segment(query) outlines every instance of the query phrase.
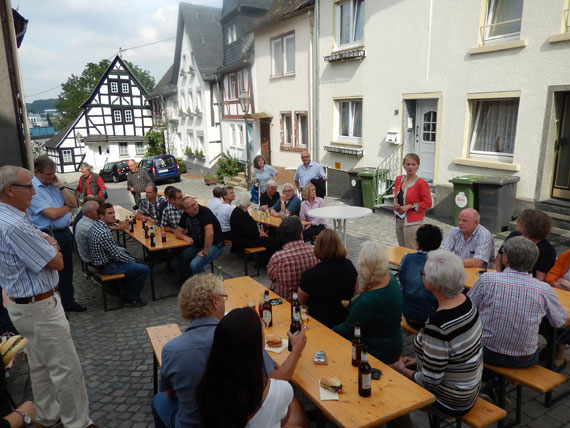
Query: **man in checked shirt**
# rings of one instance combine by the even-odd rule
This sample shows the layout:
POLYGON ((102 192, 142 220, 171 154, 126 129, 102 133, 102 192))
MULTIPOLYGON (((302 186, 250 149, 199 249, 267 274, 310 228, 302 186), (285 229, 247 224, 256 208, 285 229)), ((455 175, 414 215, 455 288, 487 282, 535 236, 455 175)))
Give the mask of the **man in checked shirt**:
POLYGON ((136 216, 137 220, 141 220, 144 218, 152 221, 159 225, 162 216, 162 213, 168 201, 162 196, 157 194, 157 187, 154 185, 149 185, 145 187, 146 199, 142 199, 139 204, 139 207, 136 216))
POLYGON ((116 222, 114 206, 109 203, 103 203, 98 207, 97 212, 99 219, 91 228, 88 236, 89 250, 91 257, 92 265, 104 274, 113 274, 124 273, 126 277, 123 283, 127 288, 124 298, 124 305, 128 307, 142 307, 148 304, 140 299, 140 294, 145 283, 150 273, 149 267, 145 265, 137 263, 136 259, 114 242, 111 231, 110 226, 116 222))
POLYGON ((135 205, 133 209, 137 210, 141 200, 141 193, 144 192, 147 185, 152 185, 154 184, 147 172, 144 168, 138 168, 134 160, 132 159, 127 161, 127 164, 130 170, 127 175, 127 186, 128 190, 132 193, 135 201, 135 205))

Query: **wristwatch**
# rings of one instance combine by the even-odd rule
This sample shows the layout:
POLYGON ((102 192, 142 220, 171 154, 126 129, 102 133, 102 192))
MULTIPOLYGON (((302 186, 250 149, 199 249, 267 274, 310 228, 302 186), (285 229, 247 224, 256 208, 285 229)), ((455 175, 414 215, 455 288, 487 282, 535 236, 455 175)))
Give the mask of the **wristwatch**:
POLYGON ((32 422, 32 420, 30 416, 27 412, 18 410, 17 409, 13 411, 16 413, 17 413, 22 416, 23 420, 25 424, 31 424, 32 422))

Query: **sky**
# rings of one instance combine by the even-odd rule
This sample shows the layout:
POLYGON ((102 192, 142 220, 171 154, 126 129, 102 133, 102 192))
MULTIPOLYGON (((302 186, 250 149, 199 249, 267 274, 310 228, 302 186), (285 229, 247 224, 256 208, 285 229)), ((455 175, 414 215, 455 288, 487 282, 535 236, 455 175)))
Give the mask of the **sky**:
MULTIPOLYGON (((29 21, 26 34, 19 51, 19 56, 26 102, 31 102, 37 99, 57 98, 60 88, 52 89, 65 82, 72 74, 80 75, 88 62, 98 63, 101 59, 112 59, 119 52, 119 48, 125 49, 168 39, 167 41, 122 52, 122 58, 127 60, 150 72, 157 83, 172 64, 174 53, 179 1, 173 0, 12 0, 12 7, 29 21)), ((218 7, 222 7, 222 0, 190 0, 189 3, 218 7)))

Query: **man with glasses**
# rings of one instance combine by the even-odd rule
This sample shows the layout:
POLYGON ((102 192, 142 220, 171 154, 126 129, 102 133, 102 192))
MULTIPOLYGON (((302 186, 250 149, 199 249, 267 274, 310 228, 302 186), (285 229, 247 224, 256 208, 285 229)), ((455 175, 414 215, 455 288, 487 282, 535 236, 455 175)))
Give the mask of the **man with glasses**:
POLYGON ((224 239, 222 231, 219 222, 212 212, 206 207, 199 205, 193 197, 188 196, 183 199, 184 212, 174 233, 177 238, 185 241, 192 246, 184 250, 183 256, 182 277, 186 278, 192 274, 204 273, 206 265, 217 258, 223 253, 224 239))
POLYGON ((296 195, 294 186, 290 183, 283 184, 281 193, 280 200, 275 203, 272 208, 270 212, 272 216, 277 217, 281 216, 281 212, 285 215, 299 215, 300 207, 301 203, 300 199, 296 195))
MULTIPOLYGON (((153 398, 151 405, 156 427, 189 427, 202 426, 195 397, 195 390, 204 372, 216 327, 225 314, 225 302, 227 298, 221 281, 214 274, 203 274, 188 279, 181 288, 178 298, 180 312, 183 318, 190 322, 189 327, 179 336, 166 343, 162 350, 162 365, 160 373, 159 393, 153 398)), ((293 350, 279 368, 275 370, 275 363, 265 350, 263 354, 265 368, 268 377, 287 381, 291 378, 306 343, 306 337, 303 330, 297 335, 287 334, 293 350)))
POLYGON ((64 268, 64 257, 55 238, 49 234, 41 232, 27 219, 26 212, 31 205, 36 191, 32 181, 32 173, 25 169, 10 165, 0 167, 0 261, 0 283, 8 296, 7 309, 13 323, 22 336, 28 340, 27 353, 33 392, 37 409, 37 426, 53 426, 61 420, 64 426, 96 428, 89 417, 88 398, 80 362, 74 346, 68 323, 58 295, 55 291, 58 281, 58 272, 64 268))
POLYGON ((160 221, 160 226, 165 229, 166 232, 174 232, 177 227, 181 217, 184 212, 184 208, 182 202, 183 198, 183 194, 181 190, 177 188, 173 187, 166 195, 168 199, 168 203, 164 210, 163 209, 162 217, 160 221))
POLYGON ((64 186, 55 174, 56 165, 48 156, 39 156, 34 163, 34 170, 35 176, 32 181, 35 189, 35 193, 32 198, 31 206, 28 211, 30 219, 37 228, 55 238, 59 245, 63 256, 64 268, 59 274, 58 290, 61 296, 62 304, 66 312, 84 312, 87 308, 74 300, 73 272, 73 238, 69 227, 71 223, 71 210, 77 207, 77 202, 73 193, 64 186))

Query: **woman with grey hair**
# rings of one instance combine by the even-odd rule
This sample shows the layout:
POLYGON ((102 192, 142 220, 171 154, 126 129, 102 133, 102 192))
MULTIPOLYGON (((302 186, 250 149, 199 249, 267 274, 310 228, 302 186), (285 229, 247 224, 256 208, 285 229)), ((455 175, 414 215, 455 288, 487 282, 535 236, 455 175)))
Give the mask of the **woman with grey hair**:
POLYGON ((107 199, 107 190, 103 180, 98 174, 92 172, 92 167, 86 163, 82 163, 80 167, 81 173, 78 185, 76 189, 75 194, 76 200, 80 195, 84 198, 88 195, 98 196, 102 198, 107 199))
POLYGON ((230 225, 232 241, 232 252, 239 252, 245 248, 258 247, 265 247, 266 251, 260 254, 259 259, 260 266, 266 266, 271 257, 279 248, 279 243, 277 239, 268 236, 267 232, 260 228, 249 214, 248 209, 250 202, 250 195, 245 192, 241 192, 236 195, 234 202, 236 206, 230 217, 230 225))
POLYGON ((359 321, 363 341, 368 347, 368 352, 388 365, 397 361, 401 353, 403 345, 401 326, 403 296, 398 282, 389 271, 388 264, 388 258, 384 246, 378 242, 367 241, 362 244, 358 260, 357 270, 361 279, 361 283, 358 297, 349 304, 348 315, 344 322, 334 327, 333 330, 349 340, 353 338, 355 323, 359 321))
POLYGON ((429 413, 439 416, 458 416, 466 414, 475 404, 481 384, 482 360, 481 324, 477 310, 469 298, 462 293, 465 281, 465 270, 460 258, 451 252, 444 250, 437 250, 429 253, 422 274, 425 288, 432 292, 438 302, 438 309, 428 320, 415 339, 414 343, 416 358, 402 357, 394 365, 395 369, 421 386, 432 392, 437 401, 426 409, 429 413))

